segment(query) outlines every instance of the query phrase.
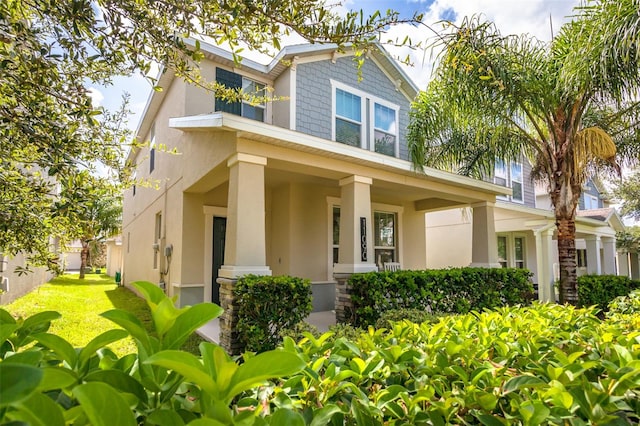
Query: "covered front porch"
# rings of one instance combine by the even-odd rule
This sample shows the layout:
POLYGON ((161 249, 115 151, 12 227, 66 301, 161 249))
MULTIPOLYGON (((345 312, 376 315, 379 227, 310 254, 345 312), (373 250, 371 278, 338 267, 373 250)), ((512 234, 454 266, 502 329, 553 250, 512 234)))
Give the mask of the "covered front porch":
MULTIPOLYGON (((216 283, 218 278, 234 279, 245 274, 280 275, 287 274, 307 278, 318 285, 318 294, 332 294, 321 290, 321 286, 332 286, 335 272, 340 274, 378 270, 386 262, 400 263, 404 269, 426 268, 426 246, 439 242, 426 240, 425 212, 459 206, 472 206, 476 225, 473 232, 473 264, 481 266, 497 266, 493 213, 495 196, 506 192, 502 187, 440 171, 415 172, 407 161, 223 113, 211 115, 173 119, 170 126, 183 130, 186 140, 185 163, 191 165, 183 176, 181 254, 173 255, 179 274, 172 275, 172 292, 180 294, 181 303, 192 303, 198 299, 218 301, 216 283)), ((332 307, 324 304, 318 310, 332 307)))
POLYGON ((316 311, 328 311, 335 307, 334 279, 354 273, 378 270, 388 262, 400 264, 403 269, 426 269, 426 247, 439 242, 426 240, 425 212, 461 206, 472 207, 474 219, 472 261, 475 266, 498 267, 494 222, 494 205, 496 196, 508 190, 495 185, 436 170, 417 173, 407 161, 223 113, 211 115, 173 119, 170 126, 183 131, 185 164, 191 165, 183 173, 181 202, 182 234, 173 260, 175 267, 171 279, 171 291, 183 306, 204 300, 220 303, 224 308, 235 280, 246 274, 267 275, 290 275, 310 279, 314 287, 314 307, 316 311))

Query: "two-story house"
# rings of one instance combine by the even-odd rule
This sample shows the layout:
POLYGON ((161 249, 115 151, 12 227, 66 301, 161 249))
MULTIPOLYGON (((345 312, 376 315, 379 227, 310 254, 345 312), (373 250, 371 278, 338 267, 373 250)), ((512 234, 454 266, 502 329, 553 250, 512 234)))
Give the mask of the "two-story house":
MULTIPOLYGON (((497 161, 493 175, 489 178, 495 183, 513 189, 510 195, 497 197, 494 213, 499 262, 501 266, 526 268, 532 271, 534 283, 538 285, 540 300, 556 300, 554 284, 559 278, 555 217, 548 193, 543 185, 535 185, 531 179, 531 165, 524 156, 521 161, 511 162, 497 161)), ((584 188, 576 218, 576 239, 578 274, 614 274, 629 275, 629 257, 617 254, 615 233, 624 229, 624 224, 614 208, 610 208, 596 184, 591 181, 584 188)), ((442 239, 448 242, 446 250, 434 250, 431 246, 427 248, 427 266, 431 268, 468 265, 470 261, 469 243, 473 219, 463 210, 427 213, 427 240, 442 239), (457 257, 448 256, 449 252, 459 253, 457 257)))
POLYGON ((138 139, 150 141, 149 146, 131 152, 128 160, 137 165, 136 178, 153 185, 137 185, 125 192, 123 226, 123 281, 148 280, 163 285, 169 295, 177 295, 181 305, 204 301, 220 301, 220 285, 245 274, 292 275, 312 280, 315 310, 333 309, 335 278, 358 272, 377 270, 391 263, 407 269, 427 268, 428 250, 442 250, 450 236, 440 239, 428 238, 425 212, 468 206, 476 224, 470 232, 469 262, 490 267, 498 262, 493 218, 496 198, 511 192, 502 186, 432 169, 417 173, 409 162, 405 135, 409 120, 408 111, 418 90, 394 60, 379 45, 369 51, 359 71, 350 50, 344 53, 329 45, 303 45, 286 47, 266 66, 246 59, 238 67, 228 52, 201 42, 205 57, 200 66, 203 77, 259 94, 265 89, 280 100, 258 104, 247 101, 231 103, 215 98, 212 93, 166 73, 160 77, 161 92, 152 92, 137 132, 138 139))

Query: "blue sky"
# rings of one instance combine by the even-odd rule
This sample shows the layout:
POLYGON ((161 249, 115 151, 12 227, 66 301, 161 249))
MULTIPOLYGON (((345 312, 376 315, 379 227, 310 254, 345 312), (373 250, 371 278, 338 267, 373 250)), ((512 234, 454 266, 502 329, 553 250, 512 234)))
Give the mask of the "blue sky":
MULTIPOLYGON (((424 13, 423 24, 432 25, 443 19, 459 21, 465 16, 481 13, 494 22, 503 33, 530 33, 541 39, 549 39, 551 35, 551 21, 556 32, 580 0, 342 0, 342 8, 349 10, 362 10, 367 14, 380 10, 394 9, 399 12, 401 17, 410 18, 415 12, 424 13)), ((121 102, 122 94, 127 91, 131 96, 130 107, 133 113, 129 121, 129 127, 135 130, 152 86, 140 75, 129 77, 114 78, 114 84, 108 87, 92 87, 94 102, 112 110, 117 109, 121 102)), ((405 48, 387 47, 391 54, 400 57, 411 56, 413 65, 404 69, 419 87, 424 87, 428 83, 431 65, 424 53, 405 48)), ((407 25, 401 25, 391 28, 385 39, 402 39, 407 35, 415 42, 424 40, 432 34, 424 27, 417 28, 407 25)), ((294 39, 293 43, 301 42, 294 39)))

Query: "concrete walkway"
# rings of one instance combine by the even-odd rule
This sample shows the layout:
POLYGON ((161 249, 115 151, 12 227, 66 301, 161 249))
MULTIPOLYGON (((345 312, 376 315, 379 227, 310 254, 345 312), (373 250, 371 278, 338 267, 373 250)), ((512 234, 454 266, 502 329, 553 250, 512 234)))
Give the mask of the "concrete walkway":
MULTIPOLYGON (((335 311, 324 311, 322 312, 314 312, 310 314, 306 321, 311 324, 317 327, 320 332, 327 332, 330 326, 335 325, 335 311)), ((220 327, 219 326, 219 319, 217 318, 212 320, 197 330, 197 333, 206 340, 217 343, 219 342, 220 327)))

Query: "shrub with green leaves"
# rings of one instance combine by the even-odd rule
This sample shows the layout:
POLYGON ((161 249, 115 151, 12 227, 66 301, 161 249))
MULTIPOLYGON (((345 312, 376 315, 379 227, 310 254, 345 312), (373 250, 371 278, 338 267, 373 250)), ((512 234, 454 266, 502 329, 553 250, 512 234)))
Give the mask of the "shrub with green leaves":
MULTIPOLYGON (((154 284, 146 282, 132 283, 146 300, 151 310, 154 330, 149 334, 139 319, 128 312, 116 309, 101 314, 123 328, 106 331, 92 340, 83 348, 75 348, 64 339, 48 332, 52 321, 59 317, 58 313, 50 311, 41 312, 24 319, 15 319, 6 310, 0 310, 0 424, 66 425, 135 425, 139 424, 206 425, 253 424, 257 421, 264 423, 259 405, 238 407, 235 401, 244 392, 264 384, 267 379, 295 373, 305 366, 298 354, 272 350, 256 356, 244 355, 242 366, 233 360, 218 345, 206 342, 200 343, 200 358, 178 349, 195 330, 221 313, 220 306, 209 303, 179 308, 154 284), (120 358, 109 349, 107 345, 129 335, 134 338, 138 351, 120 358)), ((287 416, 283 409, 279 417, 287 416)))
POLYGON ((412 425, 480 424, 489 425, 533 425, 546 424, 569 425, 606 424, 614 425, 637 424, 640 420, 640 315, 613 322, 599 320, 593 310, 535 303, 532 307, 509 307, 488 311, 441 317, 435 324, 424 323, 396 322, 387 332, 370 328, 354 342, 343 338, 332 340, 329 332, 318 338, 311 336, 296 345, 288 338, 284 343, 286 350, 299 352, 307 361, 307 368, 271 388, 270 410, 292 407, 301 415, 299 424, 366 425, 396 424, 412 425))
POLYGON ((310 281, 305 279, 287 276, 266 276, 248 275, 240 278, 234 288, 235 303, 238 307, 238 321, 237 328, 241 342, 246 350, 260 352, 273 349, 281 342, 280 331, 294 328, 297 324, 306 319, 312 310, 312 294, 310 281))
POLYGON ((529 303, 533 298, 533 287, 530 279, 532 275, 529 270, 512 268, 454 268, 441 270, 378 272, 352 275, 349 280, 355 316, 355 325, 362 326, 375 325, 383 312, 400 309, 416 309, 431 313, 465 313, 471 311, 510 305, 529 303))
POLYGON ((626 296, 621 296, 617 297, 608 304, 608 308, 607 317, 611 317, 615 315, 627 315, 640 314, 640 289, 633 291, 626 296))
POLYGON ((639 287, 639 283, 625 276, 609 275, 585 275, 578 278, 578 289, 579 305, 585 307, 595 305, 601 310, 606 312, 608 304, 617 297, 621 296, 625 296, 635 289, 639 287))
POLYGON ((383 312, 375 324, 376 328, 387 328, 393 325, 394 322, 401 321, 408 321, 419 324, 424 322, 428 322, 432 323, 437 321, 442 314, 438 315, 439 314, 429 313, 422 309, 408 308, 402 309, 394 309, 383 312))

